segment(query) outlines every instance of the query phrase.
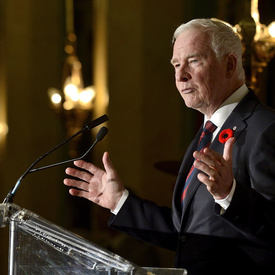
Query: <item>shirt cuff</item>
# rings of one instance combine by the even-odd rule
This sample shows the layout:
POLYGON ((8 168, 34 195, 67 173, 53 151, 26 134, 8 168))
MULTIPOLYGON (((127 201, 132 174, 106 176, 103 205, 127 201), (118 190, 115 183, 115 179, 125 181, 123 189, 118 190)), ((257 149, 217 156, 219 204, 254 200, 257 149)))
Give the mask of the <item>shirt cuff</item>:
POLYGON ((233 184, 230 192, 226 198, 219 200, 215 199, 216 204, 217 202, 225 211, 228 208, 232 200, 232 198, 234 194, 236 186, 236 181, 237 180, 233 179, 233 184))
POLYGON ((129 192, 126 188, 124 191, 124 192, 121 197, 115 209, 110 211, 112 212, 110 213, 114 213, 112 214, 117 215, 124 203, 128 197, 129 196, 129 192))

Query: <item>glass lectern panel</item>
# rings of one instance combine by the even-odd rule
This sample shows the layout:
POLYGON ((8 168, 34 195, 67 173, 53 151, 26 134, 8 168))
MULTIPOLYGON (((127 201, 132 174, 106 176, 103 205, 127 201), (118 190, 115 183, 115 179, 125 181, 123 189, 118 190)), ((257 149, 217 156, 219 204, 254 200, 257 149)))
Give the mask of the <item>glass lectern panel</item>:
POLYGON ((90 274, 102 275, 113 274, 121 275, 158 274, 187 274, 185 270, 173 269, 165 269, 143 268, 139 267, 118 255, 104 249, 86 240, 81 237, 54 224, 33 213, 14 204, 0 204, 0 227, 4 227, 8 223, 10 228, 9 267, 9 275, 34 275, 38 274, 43 275, 48 275, 58 274, 62 275, 75 274, 81 275, 90 274))

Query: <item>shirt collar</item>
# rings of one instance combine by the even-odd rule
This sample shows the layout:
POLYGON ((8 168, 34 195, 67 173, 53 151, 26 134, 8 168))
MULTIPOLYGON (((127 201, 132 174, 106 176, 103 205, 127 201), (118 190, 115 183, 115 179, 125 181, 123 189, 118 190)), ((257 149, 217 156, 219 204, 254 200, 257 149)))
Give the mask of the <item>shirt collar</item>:
MULTIPOLYGON (((244 83, 240 88, 236 90, 233 94, 224 101, 219 108, 215 111, 210 120, 217 126, 217 130, 220 129, 233 110, 238 104, 242 99, 249 91, 246 85, 244 83)), ((204 125, 207 120, 208 120, 206 116, 204 116, 204 125)))

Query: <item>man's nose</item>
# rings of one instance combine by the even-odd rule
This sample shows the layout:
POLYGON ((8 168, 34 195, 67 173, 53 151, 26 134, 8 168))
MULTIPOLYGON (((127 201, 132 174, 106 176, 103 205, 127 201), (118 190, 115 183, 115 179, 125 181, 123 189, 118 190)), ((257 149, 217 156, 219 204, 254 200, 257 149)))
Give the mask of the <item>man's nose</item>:
POLYGON ((185 70, 185 68, 181 67, 183 68, 178 69, 176 72, 176 81, 181 82, 186 82, 191 79, 191 77, 190 73, 185 70))

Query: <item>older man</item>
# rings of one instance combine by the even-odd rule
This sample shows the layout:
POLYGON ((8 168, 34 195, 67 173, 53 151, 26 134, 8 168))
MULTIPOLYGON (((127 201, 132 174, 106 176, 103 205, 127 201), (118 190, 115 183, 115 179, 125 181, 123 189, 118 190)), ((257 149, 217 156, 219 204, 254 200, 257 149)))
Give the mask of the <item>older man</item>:
POLYGON ((174 48, 171 62, 175 70, 176 86, 187 106, 204 114, 205 119, 204 123, 185 154, 175 186, 171 209, 144 200, 126 191, 106 152, 103 156, 104 170, 84 161, 75 162, 76 166, 89 172, 67 167, 66 174, 78 177, 81 181, 69 179, 64 180, 65 185, 76 187, 83 190, 70 189, 71 195, 83 197, 112 210, 113 214, 110 220, 110 226, 149 242, 176 251, 175 267, 185 267, 190 274, 273 274, 275 270, 275 203, 275 112, 261 104, 253 92, 246 87, 244 73, 242 66, 242 46, 239 38, 230 27, 216 21, 205 19, 196 19, 178 27, 174 34, 174 48))

